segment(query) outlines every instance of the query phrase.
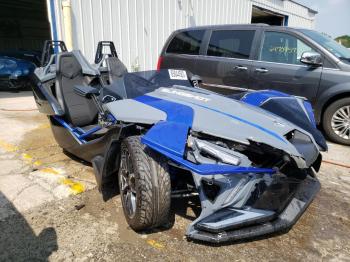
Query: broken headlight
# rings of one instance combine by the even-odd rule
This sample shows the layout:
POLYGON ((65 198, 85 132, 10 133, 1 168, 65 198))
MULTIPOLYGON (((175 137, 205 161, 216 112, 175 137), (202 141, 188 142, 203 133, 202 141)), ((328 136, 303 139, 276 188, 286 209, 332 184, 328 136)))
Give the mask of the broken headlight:
POLYGON ((188 150, 187 156, 188 160, 193 161, 191 162, 199 163, 226 164, 238 166, 250 166, 251 162, 246 156, 240 153, 223 146, 219 142, 215 143, 211 141, 208 141, 197 138, 190 135, 187 142, 188 150))

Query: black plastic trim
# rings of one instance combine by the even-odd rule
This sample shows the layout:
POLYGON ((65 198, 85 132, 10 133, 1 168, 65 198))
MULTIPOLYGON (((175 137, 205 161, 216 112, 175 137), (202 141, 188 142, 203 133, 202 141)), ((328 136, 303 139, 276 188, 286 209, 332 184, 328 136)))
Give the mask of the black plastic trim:
POLYGON ((279 232, 288 231, 297 221, 305 211, 317 194, 321 186, 318 179, 308 176, 299 186, 294 197, 285 209, 275 220, 261 224, 251 226, 229 231, 223 231, 219 233, 214 233, 202 230, 199 230, 192 234, 187 236, 190 239, 213 243, 220 243, 232 241, 238 241, 250 239, 265 235, 271 234, 279 232))

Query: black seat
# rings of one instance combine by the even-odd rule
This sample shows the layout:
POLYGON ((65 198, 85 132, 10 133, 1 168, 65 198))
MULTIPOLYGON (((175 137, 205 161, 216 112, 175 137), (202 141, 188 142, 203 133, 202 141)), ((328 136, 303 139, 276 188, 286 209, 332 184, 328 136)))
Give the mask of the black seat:
POLYGON ((99 72, 89 64, 79 51, 74 51, 70 52, 65 52, 57 55, 56 87, 56 96, 64 111, 66 120, 73 125, 81 127, 93 124, 96 122, 98 110, 92 99, 88 99, 75 93, 74 88, 75 85, 89 85, 99 77, 99 72))
POLYGON ((109 83, 111 84, 119 79, 125 74, 129 71, 127 69, 126 67, 119 58, 114 56, 111 56, 106 58, 106 66, 107 64, 109 83))

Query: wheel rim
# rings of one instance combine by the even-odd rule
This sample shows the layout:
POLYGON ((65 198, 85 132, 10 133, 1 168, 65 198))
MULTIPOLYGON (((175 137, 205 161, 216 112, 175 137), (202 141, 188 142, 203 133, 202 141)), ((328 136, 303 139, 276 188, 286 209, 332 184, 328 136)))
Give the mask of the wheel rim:
POLYGON ((136 195, 135 176, 131 157, 129 152, 125 149, 124 149, 121 156, 121 167, 120 165, 121 171, 120 181, 121 189, 121 194, 123 195, 122 200, 126 211, 128 216, 131 218, 135 215, 136 209, 136 195))
POLYGON ((331 124, 333 130, 335 134, 344 139, 350 139, 350 105, 346 106, 344 106, 340 108, 334 113, 332 117, 331 124))

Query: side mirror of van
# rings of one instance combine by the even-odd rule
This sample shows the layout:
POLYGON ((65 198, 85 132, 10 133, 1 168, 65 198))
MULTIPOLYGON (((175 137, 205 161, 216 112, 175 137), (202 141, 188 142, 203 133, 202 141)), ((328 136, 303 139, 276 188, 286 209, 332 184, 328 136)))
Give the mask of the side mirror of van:
POLYGON ((315 52, 303 52, 301 58, 300 57, 300 62, 304 64, 316 67, 321 66, 322 66, 322 57, 319 53, 315 52))

